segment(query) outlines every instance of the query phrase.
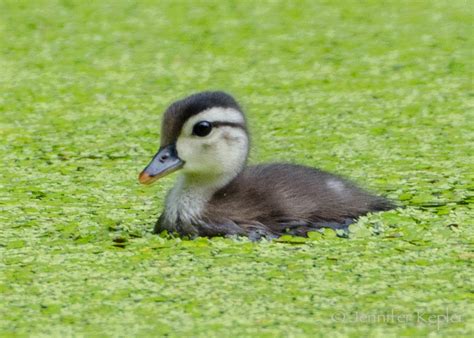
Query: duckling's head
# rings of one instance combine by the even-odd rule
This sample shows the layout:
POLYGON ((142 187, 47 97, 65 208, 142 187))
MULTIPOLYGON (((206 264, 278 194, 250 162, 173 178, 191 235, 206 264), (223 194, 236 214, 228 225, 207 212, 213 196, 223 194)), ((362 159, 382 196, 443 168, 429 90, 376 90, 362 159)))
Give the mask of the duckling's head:
POLYGON ((247 158, 249 146, 249 138, 244 113, 233 97, 226 93, 217 91, 218 92, 204 92, 196 94, 175 102, 165 111, 162 122, 160 149, 149 164, 142 172, 139 177, 139 181, 144 184, 149 184, 170 173, 180 169, 184 175, 193 180, 211 180, 218 179, 229 180, 236 176, 243 168, 247 158))

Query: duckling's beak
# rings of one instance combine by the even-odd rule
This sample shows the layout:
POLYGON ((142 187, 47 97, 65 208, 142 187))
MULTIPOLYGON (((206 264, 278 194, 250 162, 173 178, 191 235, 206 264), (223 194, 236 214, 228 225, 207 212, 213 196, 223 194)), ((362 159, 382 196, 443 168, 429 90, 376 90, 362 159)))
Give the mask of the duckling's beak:
POLYGON ((139 178, 139 182, 143 184, 150 184, 154 182, 160 178, 165 176, 179 169, 184 165, 184 161, 179 158, 176 149, 175 144, 171 144, 160 148, 158 152, 153 158, 146 168, 140 173, 139 178))

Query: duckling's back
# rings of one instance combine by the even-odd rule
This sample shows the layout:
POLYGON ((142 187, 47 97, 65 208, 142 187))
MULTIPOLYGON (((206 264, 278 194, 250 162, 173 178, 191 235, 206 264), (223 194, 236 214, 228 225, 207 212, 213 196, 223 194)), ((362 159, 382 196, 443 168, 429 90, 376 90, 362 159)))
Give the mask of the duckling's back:
POLYGON ((207 223, 236 225, 243 230, 243 234, 248 234, 252 231, 266 231, 277 236, 287 231, 301 235, 312 229, 328 226, 347 225, 357 218, 370 212, 380 211, 392 209, 394 205, 386 199, 372 194, 363 190, 352 183, 338 176, 316 169, 298 165, 286 164, 266 164, 246 167, 234 180, 213 195, 206 208, 204 215, 207 223))

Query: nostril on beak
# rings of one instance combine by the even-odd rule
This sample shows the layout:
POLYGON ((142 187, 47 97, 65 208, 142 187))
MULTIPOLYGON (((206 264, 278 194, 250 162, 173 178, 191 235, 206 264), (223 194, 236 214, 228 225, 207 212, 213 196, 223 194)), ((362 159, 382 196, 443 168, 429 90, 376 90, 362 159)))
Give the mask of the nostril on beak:
POLYGON ((167 153, 163 154, 159 157, 160 162, 164 163, 162 162, 166 161, 169 157, 169 154, 167 153))

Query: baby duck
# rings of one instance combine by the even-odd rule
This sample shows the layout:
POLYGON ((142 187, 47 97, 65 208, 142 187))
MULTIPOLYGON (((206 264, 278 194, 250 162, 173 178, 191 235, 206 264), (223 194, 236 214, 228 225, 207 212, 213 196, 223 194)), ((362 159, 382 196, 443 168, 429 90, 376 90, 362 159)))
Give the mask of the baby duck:
POLYGON ((161 145, 158 152, 139 176, 140 183, 149 184, 177 170, 181 170, 181 174, 166 198, 165 209, 159 218, 153 230, 157 233, 165 231, 193 238, 199 236, 246 236, 254 240, 264 237, 272 238, 287 234, 306 236, 308 232, 324 228, 345 229, 360 216, 372 212, 388 210, 395 206, 387 199, 368 193, 350 182, 336 175, 312 168, 294 164, 266 164, 251 166, 246 165, 249 149, 249 136, 245 115, 236 100, 227 93, 216 91, 198 93, 173 103, 164 114, 161 132, 161 145))

